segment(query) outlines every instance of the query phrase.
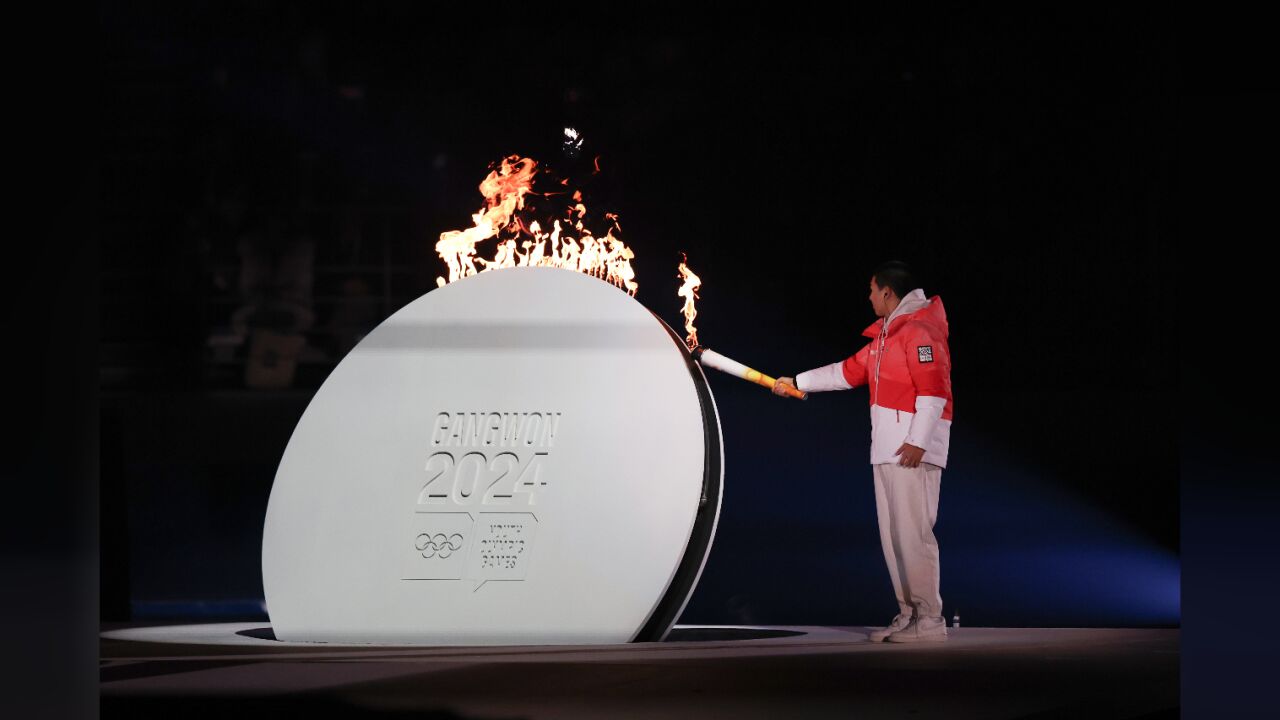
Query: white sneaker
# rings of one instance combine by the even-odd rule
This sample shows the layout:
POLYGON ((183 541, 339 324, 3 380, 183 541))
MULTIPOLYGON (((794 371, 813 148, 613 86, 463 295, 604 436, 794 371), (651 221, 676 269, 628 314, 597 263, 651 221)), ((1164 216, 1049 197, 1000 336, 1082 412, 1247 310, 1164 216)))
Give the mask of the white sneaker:
POLYGON ((886 639, 890 642, 930 642, 945 641, 947 637, 947 629, 945 621, 941 616, 935 617, 913 618, 905 628, 891 634, 886 639))
POLYGON ((879 642, 883 641, 890 635, 906 628, 912 620, 913 616, 900 613, 896 616, 888 627, 878 630, 872 631, 869 636, 870 641, 875 642, 879 642))

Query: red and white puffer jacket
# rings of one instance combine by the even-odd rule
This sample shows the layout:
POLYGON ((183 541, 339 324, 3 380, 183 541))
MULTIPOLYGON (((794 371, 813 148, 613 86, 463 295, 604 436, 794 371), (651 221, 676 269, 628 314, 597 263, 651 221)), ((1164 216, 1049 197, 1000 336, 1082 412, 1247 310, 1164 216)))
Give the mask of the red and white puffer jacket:
POLYGON ((946 467, 952 411, 947 319, 940 297, 925 298, 923 290, 915 289, 904 297, 888 318, 879 319, 861 333, 874 340, 845 360, 799 374, 796 379, 798 389, 808 392, 850 389, 866 383, 869 387, 872 433, 870 464, 898 463, 900 456, 895 454, 903 443, 924 448, 923 462, 946 467))

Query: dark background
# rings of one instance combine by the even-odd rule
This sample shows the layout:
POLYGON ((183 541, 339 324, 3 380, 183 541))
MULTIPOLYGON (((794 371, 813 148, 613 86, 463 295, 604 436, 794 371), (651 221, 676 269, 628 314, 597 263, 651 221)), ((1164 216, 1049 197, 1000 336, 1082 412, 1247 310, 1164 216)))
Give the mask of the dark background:
MULTIPOLYGON (((1108 12, 999 14, 955 6, 889 16, 736 14, 733 27, 650 11, 569 27, 527 7, 493 22, 423 6, 257 3, 102 9, 100 323, 101 616, 104 620, 261 617, 260 532, 274 471, 295 422, 354 334, 433 288, 444 266, 432 249, 440 231, 468 226, 488 164, 509 153, 528 155, 587 182, 588 208, 619 213, 641 285, 636 300, 678 325, 675 267, 683 250, 704 281, 698 326, 703 343, 773 375, 792 374, 851 355, 871 320, 866 281, 875 264, 894 257, 913 263, 928 294, 943 297, 951 324, 955 421, 937 528, 946 614, 982 626, 1167 626, 1180 624, 1176 302, 1171 199, 1175 126, 1173 32, 1157 19, 1108 12), (288 390, 246 388, 247 346, 215 350, 243 306, 244 238, 280 262, 293 248, 310 247, 307 344, 288 390), (587 138, 581 158, 568 158, 558 146, 566 124, 587 138)), ((865 390, 787 401, 728 376, 711 375, 725 435, 726 489, 716 545, 681 623, 877 624, 896 611, 875 528, 865 390)))

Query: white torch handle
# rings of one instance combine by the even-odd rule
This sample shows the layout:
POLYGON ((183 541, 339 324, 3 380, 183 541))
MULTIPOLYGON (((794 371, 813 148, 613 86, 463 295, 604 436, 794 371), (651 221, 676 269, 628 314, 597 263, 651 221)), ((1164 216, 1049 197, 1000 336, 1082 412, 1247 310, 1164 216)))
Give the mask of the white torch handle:
POLYGON ((743 379, 747 379, 751 369, 740 363, 724 356, 709 349, 704 349, 701 354, 700 361, 704 366, 708 366, 743 379))
MULTIPOLYGON (((744 365, 709 349, 702 348, 699 359, 701 364, 740 378, 773 389, 776 383, 776 379, 744 365)), ((801 391, 792 389, 784 384, 787 395, 801 399, 805 399, 808 394, 801 391)))

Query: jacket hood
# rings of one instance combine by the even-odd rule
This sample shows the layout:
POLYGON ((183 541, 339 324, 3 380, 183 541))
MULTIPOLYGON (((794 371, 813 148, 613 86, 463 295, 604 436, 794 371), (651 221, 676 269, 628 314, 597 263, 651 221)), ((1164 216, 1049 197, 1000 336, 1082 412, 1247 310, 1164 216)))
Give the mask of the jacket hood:
POLYGON ((948 337, 949 331, 945 310, 940 295, 926 298, 922 289, 916 288, 906 295, 888 318, 881 318, 865 329, 862 334, 873 338, 878 337, 884 324, 889 323, 888 334, 893 334, 906 324, 907 319, 928 323, 944 338, 948 337))

